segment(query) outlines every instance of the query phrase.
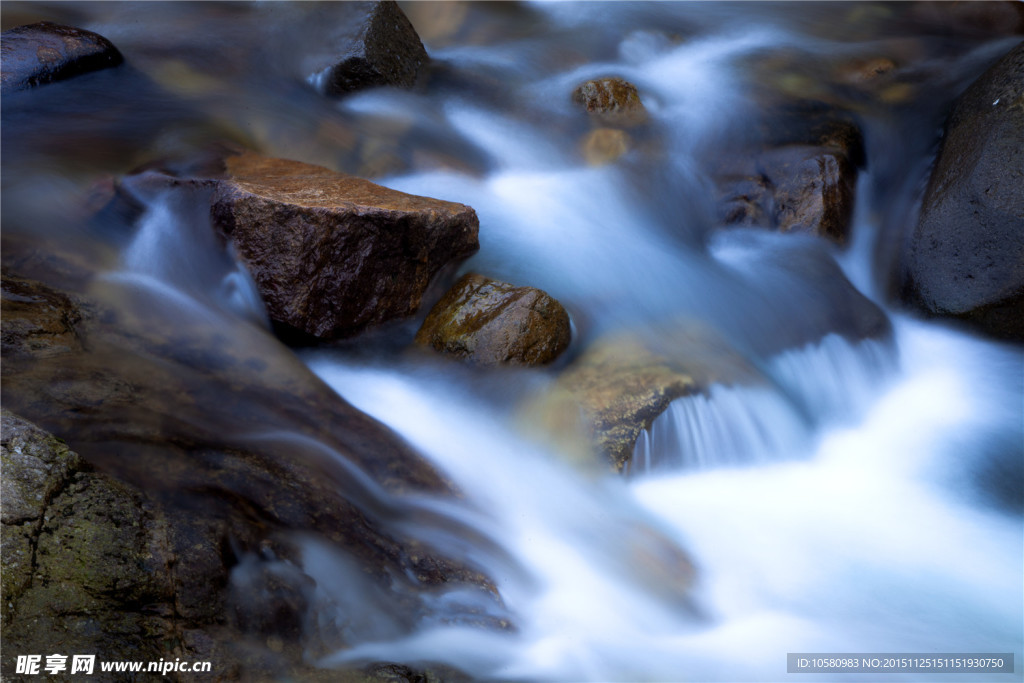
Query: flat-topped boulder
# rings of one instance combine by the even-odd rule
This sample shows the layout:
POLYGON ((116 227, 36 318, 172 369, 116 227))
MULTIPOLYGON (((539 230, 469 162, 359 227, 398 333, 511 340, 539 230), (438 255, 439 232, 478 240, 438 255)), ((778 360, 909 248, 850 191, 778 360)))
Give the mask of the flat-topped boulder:
POLYGON ((478 249, 478 219, 474 210, 462 204, 407 194, 318 166, 248 153, 226 159, 226 178, 216 181, 211 212, 216 229, 233 241, 258 286, 272 320, 320 340, 350 337, 373 325, 414 315, 430 282, 446 265, 458 263, 478 249))
POLYGON ((39 22, 4 31, 0 43, 0 53, 2 57, 1 87, 4 94, 76 76, 85 73, 115 66, 123 62, 123 56, 109 40, 98 34, 83 29, 47 22, 39 22))

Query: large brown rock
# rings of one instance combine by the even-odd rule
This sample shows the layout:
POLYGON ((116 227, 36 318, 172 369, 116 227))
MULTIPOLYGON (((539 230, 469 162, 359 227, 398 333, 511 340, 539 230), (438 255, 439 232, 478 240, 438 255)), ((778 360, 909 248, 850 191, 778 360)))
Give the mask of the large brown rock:
POLYGON ((944 139, 923 200, 919 221, 910 237, 904 257, 903 297, 930 314, 959 318, 996 337, 1024 341, 1024 43, 1020 44, 978 79, 957 100, 947 122, 944 139))
POLYGON ((542 365, 552 362, 569 346, 571 335, 569 316, 560 303, 539 289, 516 286, 471 273, 462 277, 431 310, 416 336, 417 343, 458 358, 463 358, 480 365, 542 365))
POLYGON ((412 24, 393 0, 351 3, 348 9, 351 16, 341 27, 341 33, 335 36, 333 42, 340 54, 313 59, 307 66, 314 82, 323 93, 339 95, 375 86, 411 87, 416 81, 421 68, 428 62, 429 58, 412 24))
POLYGON ((456 263, 478 250, 478 219, 473 209, 465 205, 406 194, 320 167, 248 153, 226 160, 227 178, 217 182, 211 210, 215 226, 233 241, 256 282, 273 321, 317 338, 330 339, 352 336, 373 325, 414 315, 431 280, 447 265, 456 263))
POLYGON ((0 80, 4 94, 118 65, 123 62, 123 57, 114 45, 104 37, 90 31, 48 22, 40 22, 4 31, 0 40, 0 53, 2 57, 2 70, 0 80))

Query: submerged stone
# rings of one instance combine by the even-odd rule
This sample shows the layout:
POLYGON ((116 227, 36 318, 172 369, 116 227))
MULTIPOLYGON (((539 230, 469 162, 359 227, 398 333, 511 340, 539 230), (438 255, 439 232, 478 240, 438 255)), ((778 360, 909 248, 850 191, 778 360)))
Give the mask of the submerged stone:
POLYGON ((529 409, 530 420, 538 422, 563 450, 574 451, 573 436, 581 436, 591 444, 597 456, 621 472, 632 456, 637 437, 677 398, 705 391, 712 384, 750 383, 761 380, 759 373, 714 331, 699 325, 678 325, 659 330, 654 334, 626 333, 611 335, 597 340, 561 374, 550 392, 529 409))
POLYGON ((480 365, 542 365, 552 362, 569 346, 571 334, 569 316, 560 303, 539 289, 516 286, 471 273, 461 278, 431 310, 416 336, 416 342, 446 354, 465 359, 480 365))
POLYGON ((101 35, 83 29, 47 22, 40 22, 4 31, 0 40, 0 53, 2 57, 2 71, 0 77, 4 94, 118 65, 123 61, 122 55, 112 43, 101 35))

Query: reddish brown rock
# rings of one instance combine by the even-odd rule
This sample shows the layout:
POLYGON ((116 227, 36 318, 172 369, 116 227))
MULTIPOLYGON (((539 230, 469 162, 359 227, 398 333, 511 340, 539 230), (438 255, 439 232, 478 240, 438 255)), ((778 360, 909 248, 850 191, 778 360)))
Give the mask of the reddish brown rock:
POLYGON ((573 101, 600 121, 609 125, 626 126, 634 126, 647 121, 647 112, 641 100, 636 86, 620 78, 608 77, 586 81, 578 86, 573 93, 573 101))
POLYGON ((273 321, 320 339, 348 338, 373 325, 414 314, 429 283, 444 266, 461 261, 478 249, 478 220, 473 208, 460 204, 406 194, 360 179, 299 162, 266 158, 249 153, 226 160, 227 178, 217 182, 212 209, 215 226, 233 241, 257 283, 273 321))
POLYGON ((719 220, 728 225, 758 226, 785 232, 796 232, 823 236, 842 246, 849 238, 849 225, 854 206, 857 168, 843 145, 829 140, 819 145, 785 145, 761 151, 751 159, 740 157, 732 163, 726 161, 717 179, 719 220))
POLYGON ((551 362, 569 346, 571 334, 568 314, 560 303, 539 289, 515 286, 476 274, 467 274, 453 286, 430 312, 416 336, 416 342, 446 354, 466 359, 481 365, 543 365, 551 362))
POLYGON ((793 232, 808 233, 826 237, 839 244, 844 244, 848 237, 849 222, 853 211, 856 169, 843 154, 827 149, 794 146, 772 150, 761 159, 761 170, 774 186, 774 226, 781 232, 793 232))
POLYGON ((353 16, 342 25, 342 33, 335 37, 334 43, 341 54, 313 59, 309 67, 314 82, 323 93, 337 95, 376 86, 411 87, 416 81, 421 67, 428 62, 429 58, 414 28, 397 4, 392 0, 351 3, 347 6, 353 16))
POLYGON ((123 57, 114 45, 104 37, 86 30, 47 22, 40 22, 4 31, 0 43, 0 53, 2 57, 2 93, 7 93, 118 65, 123 61, 123 57))

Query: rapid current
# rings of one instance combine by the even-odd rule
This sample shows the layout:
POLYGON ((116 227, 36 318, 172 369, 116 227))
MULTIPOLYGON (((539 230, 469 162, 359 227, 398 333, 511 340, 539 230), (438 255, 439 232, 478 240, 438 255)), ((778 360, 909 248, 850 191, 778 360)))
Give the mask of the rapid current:
MULTIPOLYGON (((890 301, 889 280, 906 226, 914 222, 948 104, 1016 39, 934 29, 905 20, 900 4, 556 3, 404 4, 435 65, 427 88, 373 90, 330 101, 256 63, 251 74, 218 67, 217 45, 253 42, 231 15, 249 12, 272 27, 263 45, 285 44, 288 32, 305 30, 299 5, 209 3, 44 5, 51 15, 102 33, 164 90, 116 91, 100 74, 68 85, 110 100, 111 117, 97 123, 90 97, 76 120, 57 127, 57 100, 38 119, 6 110, 4 146, 4 225, 59 224, 62 196, 80 196, 96 168, 114 173, 227 132, 276 156, 318 163, 403 191, 468 204, 479 213, 481 249, 461 269, 543 289, 563 303, 573 318, 574 349, 608 331, 657 328, 660 321, 686 319, 716 330, 767 379, 753 387, 715 385, 705 394, 678 399, 641 436, 625 474, 583 467, 532 431, 521 407, 555 380, 558 369, 483 370, 404 350, 411 326, 337 346, 296 350, 301 360, 347 401, 393 429, 448 476, 466 496, 458 502, 421 501, 493 543, 487 551, 413 527, 426 541, 468 559, 494 580, 516 629, 508 634, 433 620, 408 633, 387 627, 388 600, 347 581, 345 560, 312 543, 303 568, 345 614, 355 643, 317 659, 322 668, 371 661, 445 663, 482 680, 673 681, 890 680, 867 674, 786 674, 787 653, 1014 653, 1016 674, 942 674, 942 681, 1020 680, 1024 657, 1024 361, 1020 347, 990 341, 949 323, 921 319, 890 301), (708 177, 717 150, 756 136, 764 98, 793 87, 857 114, 868 160, 858 179, 851 242, 843 249, 818 238, 718 226, 708 177), (576 83, 613 73, 636 84, 650 115, 649 136, 616 163, 591 167, 582 157, 570 94, 576 83), (912 91, 884 101, 849 99, 829 86, 827 65, 881 53, 902 54, 912 91), (886 313, 893 329, 880 339, 851 339, 829 326, 827 313, 847 302, 819 279, 823 267, 839 270, 886 313), (693 561, 693 585, 680 586, 664 568, 677 552, 693 561), (770 59, 790 54, 784 70, 770 59)), ((177 314, 266 326, 265 314, 245 270, 220 248, 199 216, 152 195, 136 233, 88 237, 117 247, 102 277, 112 286, 132 287, 154 301, 174 301, 177 314)), ((899 680, 935 680, 927 674, 902 674, 899 680)))

